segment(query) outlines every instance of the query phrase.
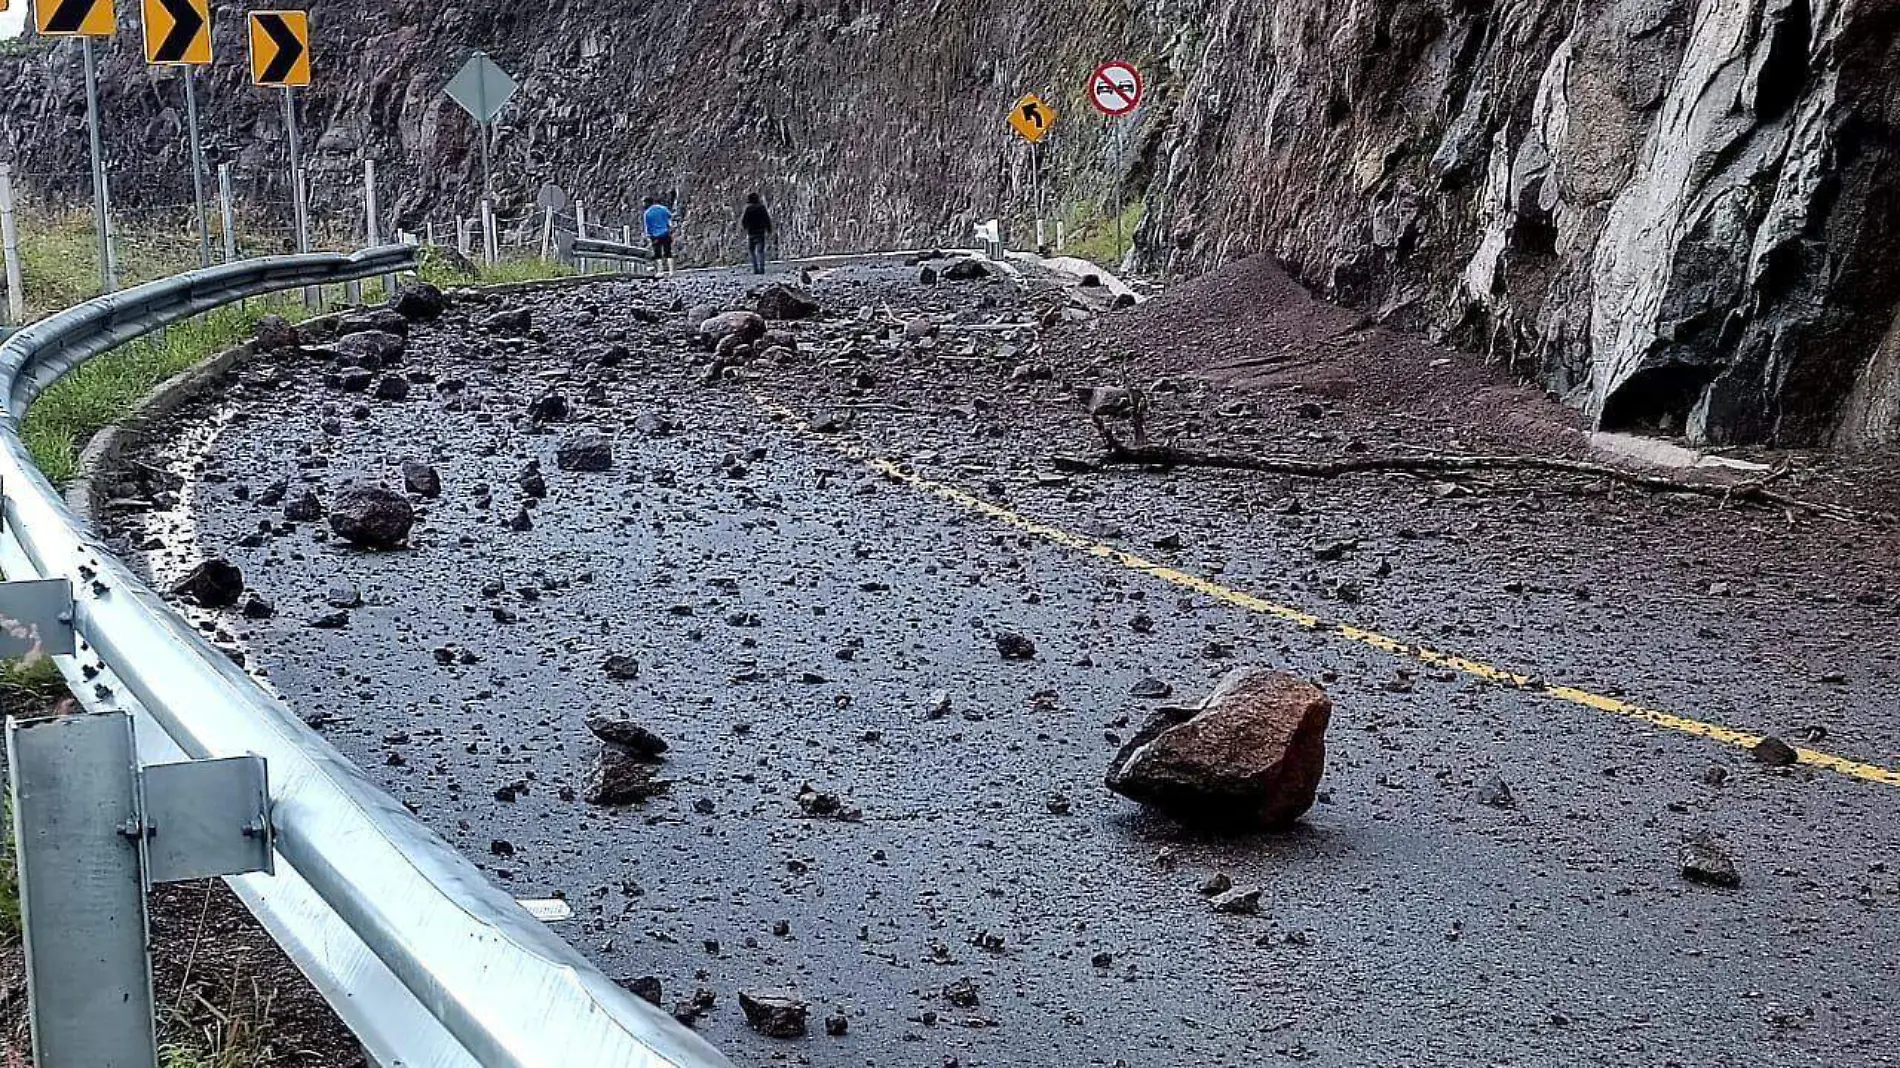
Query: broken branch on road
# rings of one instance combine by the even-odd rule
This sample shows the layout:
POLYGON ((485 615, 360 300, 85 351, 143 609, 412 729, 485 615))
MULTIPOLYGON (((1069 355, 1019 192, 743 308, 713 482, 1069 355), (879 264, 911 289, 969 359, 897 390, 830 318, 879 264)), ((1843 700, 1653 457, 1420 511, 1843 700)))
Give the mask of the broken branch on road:
POLYGON ((1657 493, 1679 493, 1794 510, 1838 521, 1886 526, 1896 522, 1893 515, 1806 500, 1768 489, 1769 484, 1787 473, 1782 468, 1756 481, 1741 483, 1690 482, 1627 470, 1604 464, 1540 456, 1423 454, 1407 456, 1360 456, 1337 460, 1318 460, 1282 455, 1253 455, 1197 450, 1168 445, 1126 445, 1099 419, 1092 421, 1105 442, 1105 451, 1096 461, 1097 467, 1142 467, 1166 470, 1185 466, 1260 472, 1307 478, 1328 479, 1370 473, 1423 474, 1458 474, 1489 471, 1530 471, 1579 475, 1608 480, 1657 493))

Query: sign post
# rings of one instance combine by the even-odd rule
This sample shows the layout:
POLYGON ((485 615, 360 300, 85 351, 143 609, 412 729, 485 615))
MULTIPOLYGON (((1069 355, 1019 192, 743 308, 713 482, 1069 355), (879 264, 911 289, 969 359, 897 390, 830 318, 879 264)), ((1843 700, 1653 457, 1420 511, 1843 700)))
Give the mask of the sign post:
MULTIPOLYGON (((479 214, 485 221, 493 218, 493 179, 491 155, 492 128, 495 120, 518 89, 518 82, 482 51, 476 50, 445 87, 446 94, 476 121, 482 170, 482 185, 479 214)), ((491 264, 499 254, 490 235, 490 222, 484 221, 484 256, 491 264)))
POLYGON ((109 37, 115 32, 115 18, 111 0, 37 0, 35 5, 36 29, 41 35, 53 37, 79 37, 82 45, 92 164, 96 233, 102 291, 109 293, 115 288, 108 247, 105 172, 100 125, 96 62, 92 43, 94 37, 109 37))
POLYGON ((196 68, 212 63, 212 45, 210 0, 142 0, 145 54, 149 65, 182 67, 188 127, 196 225, 199 237, 201 267, 211 266, 211 249, 206 204, 205 175, 198 104, 195 89, 196 68))
MULTIPOLYGON (((290 169, 293 215, 297 252, 306 254, 310 248, 307 192, 301 165, 301 148, 296 113, 295 90, 311 84, 311 64, 309 52, 309 17, 307 11, 254 11, 249 14, 248 36, 253 85, 282 90, 290 169)), ((315 304, 316 289, 305 289, 306 304, 315 304)))
MULTIPOLYGON (((1106 116, 1112 119, 1128 116, 1138 108, 1144 95, 1144 83, 1137 68, 1124 60, 1103 64, 1095 70, 1090 79, 1088 93, 1091 103, 1106 116)), ((1118 259, 1123 255, 1122 180, 1118 171, 1112 210, 1115 216, 1116 234, 1116 255, 1118 259)))
POLYGON ((1028 93, 1016 103, 1009 116, 1009 126, 1030 144, 1035 221, 1035 241, 1038 251, 1044 242, 1044 208, 1042 195, 1040 145, 1054 127, 1059 113, 1034 93, 1028 93))

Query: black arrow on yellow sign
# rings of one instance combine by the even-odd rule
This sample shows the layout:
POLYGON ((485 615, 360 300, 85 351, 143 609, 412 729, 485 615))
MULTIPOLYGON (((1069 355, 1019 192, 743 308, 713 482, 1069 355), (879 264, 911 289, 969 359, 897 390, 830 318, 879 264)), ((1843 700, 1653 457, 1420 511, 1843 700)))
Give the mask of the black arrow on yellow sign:
POLYGON ((209 0, 144 0, 144 25, 148 62, 156 64, 207 64, 211 62, 209 0))
POLYGON ((300 87, 309 85, 311 76, 308 45, 309 19, 307 11, 267 11, 250 13, 250 35, 253 83, 261 86, 300 87))
POLYGON ((38 0, 36 7, 36 27, 41 34, 59 36, 110 36, 114 29, 114 16, 111 0, 38 0))
POLYGON ((1034 103, 1023 105, 1022 112, 1024 119, 1039 130, 1046 129, 1047 123, 1041 108, 1034 103))

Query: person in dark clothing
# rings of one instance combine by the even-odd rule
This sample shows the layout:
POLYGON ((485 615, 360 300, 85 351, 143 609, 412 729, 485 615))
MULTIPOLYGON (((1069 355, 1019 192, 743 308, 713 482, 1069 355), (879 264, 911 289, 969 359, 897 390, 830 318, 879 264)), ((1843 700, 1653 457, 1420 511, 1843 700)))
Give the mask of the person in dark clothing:
POLYGON ((747 195, 747 201, 741 217, 741 225, 747 236, 748 246, 752 269, 755 274, 764 274, 766 270, 768 240, 773 231, 772 218, 758 193, 752 193, 747 195))

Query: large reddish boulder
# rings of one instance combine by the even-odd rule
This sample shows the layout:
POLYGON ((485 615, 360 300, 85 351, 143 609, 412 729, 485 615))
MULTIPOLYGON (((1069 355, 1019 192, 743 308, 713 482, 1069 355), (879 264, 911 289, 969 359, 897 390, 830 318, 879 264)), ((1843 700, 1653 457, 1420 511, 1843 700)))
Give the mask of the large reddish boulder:
POLYGON ((1165 709, 1133 738, 1115 758, 1106 781, 1112 791, 1163 810, 1184 822, 1230 829, 1283 829, 1295 823, 1314 803, 1325 766, 1324 736, 1330 720, 1331 702, 1320 688, 1288 674, 1245 666, 1229 673, 1197 709, 1165 709))

